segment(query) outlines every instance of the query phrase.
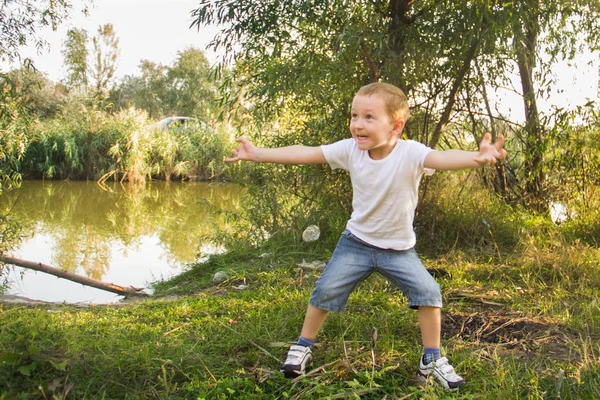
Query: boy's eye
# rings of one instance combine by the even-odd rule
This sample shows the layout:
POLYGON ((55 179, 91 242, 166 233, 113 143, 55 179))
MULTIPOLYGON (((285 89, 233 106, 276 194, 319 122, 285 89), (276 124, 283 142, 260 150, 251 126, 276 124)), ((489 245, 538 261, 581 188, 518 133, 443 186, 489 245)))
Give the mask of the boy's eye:
POLYGON ((354 119, 358 118, 358 115, 356 114, 351 114, 351 118, 354 119))
POLYGON ((366 117, 366 119, 373 119, 373 116, 369 114, 367 114, 366 117))

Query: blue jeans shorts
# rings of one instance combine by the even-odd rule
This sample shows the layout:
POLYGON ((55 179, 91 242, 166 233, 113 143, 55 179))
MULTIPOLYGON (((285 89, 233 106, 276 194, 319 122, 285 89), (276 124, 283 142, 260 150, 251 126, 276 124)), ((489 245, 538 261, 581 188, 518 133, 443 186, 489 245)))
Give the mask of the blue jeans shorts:
POLYGON ((347 230, 343 233, 325 270, 318 280, 309 300, 310 305, 319 309, 336 312, 343 311, 349 296, 356 286, 374 272, 378 272, 399 288, 408 299, 408 306, 413 309, 421 306, 442 307, 442 297, 439 285, 422 264, 414 248, 402 251, 378 248, 363 241, 347 230))

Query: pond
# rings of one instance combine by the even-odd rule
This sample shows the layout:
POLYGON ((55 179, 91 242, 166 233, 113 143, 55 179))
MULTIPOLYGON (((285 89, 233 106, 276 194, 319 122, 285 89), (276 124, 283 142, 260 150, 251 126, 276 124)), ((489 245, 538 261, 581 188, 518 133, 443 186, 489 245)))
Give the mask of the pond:
MULTIPOLYGON (((227 229, 231 215, 240 209, 239 187, 231 184, 153 182, 144 186, 126 186, 114 183, 101 187, 94 182, 74 182, 24 181, 21 188, 0 196, 0 211, 4 214, 9 212, 21 222, 30 234, 24 238, 20 246, 8 255, 25 260, 43 263, 77 274, 123 286, 148 287, 152 282, 167 279, 183 271, 187 264, 224 250, 212 240, 218 229, 227 229)), ((120 301, 121 296, 42 273, 17 267, 9 267, 8 288, 4 293, 42 301, 77 303, 108 303, 120 301)))

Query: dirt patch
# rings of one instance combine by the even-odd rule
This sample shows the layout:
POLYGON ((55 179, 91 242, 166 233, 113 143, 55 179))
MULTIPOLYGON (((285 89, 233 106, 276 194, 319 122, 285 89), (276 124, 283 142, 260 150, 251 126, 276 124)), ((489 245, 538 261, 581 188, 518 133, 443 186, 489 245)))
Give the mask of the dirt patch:
POLYGON ((496 348, 524 357, 530 358, 534 356, 539 356, 542 351, 547 358, 555 360, 563 360, 576 361, 580 357, 573 349, 573 344, 579 341, 578 336, 570 333, 564 328, 556 324, 546 321, 533 319, 516 313, 508 313, 500 311, 483 311, 475 313, 463 313, 445 314, 442 326, 442 335, 446 338, 457 338, 469 343, 486 347, 486 345, 497 345, 496 348))

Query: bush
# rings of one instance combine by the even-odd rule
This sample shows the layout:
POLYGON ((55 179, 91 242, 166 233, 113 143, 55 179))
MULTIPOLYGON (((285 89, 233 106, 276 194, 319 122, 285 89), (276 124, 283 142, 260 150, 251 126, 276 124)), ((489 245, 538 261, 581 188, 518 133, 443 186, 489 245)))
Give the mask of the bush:
POLYGON ((68 108, 68 112, 55 119, 39 122, 30 135, 31 139, 19 170, 28 178, 107 180, 109 178, 134 182, 143 182, 149 179, 177 179, 206 180, 224 177, 226 169, 222 159, 230 145, 230 135, 218 126, 216 130, 201 123, 182 130, 172 129, 164 130, 152 128, 145 112, 131 108, 115 114, 93 108, 89 110, 82 105, 78 108, 68 108))

